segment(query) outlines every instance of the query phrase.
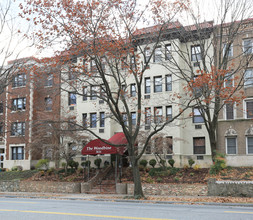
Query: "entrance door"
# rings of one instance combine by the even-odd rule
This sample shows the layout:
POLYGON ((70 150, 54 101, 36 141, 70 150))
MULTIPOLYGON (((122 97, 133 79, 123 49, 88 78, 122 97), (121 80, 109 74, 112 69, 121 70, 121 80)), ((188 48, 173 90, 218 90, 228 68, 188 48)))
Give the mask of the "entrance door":
POLYGON ((0 155, 0 168, 3 168, 4 154, 2 152, 0 155))

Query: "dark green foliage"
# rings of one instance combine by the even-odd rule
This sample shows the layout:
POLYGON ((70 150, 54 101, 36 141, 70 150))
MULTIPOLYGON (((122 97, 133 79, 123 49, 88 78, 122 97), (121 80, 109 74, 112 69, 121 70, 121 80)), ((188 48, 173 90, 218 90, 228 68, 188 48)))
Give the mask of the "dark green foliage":
POLYGON ((190 167, 191 169, 192 167, 192 165, 196 162, 192 159, 190 159, 189 158, 188 163, 190 167))
POLYGON ((2 181, 6 180, 23 179, 29 178, 34 175, 34 174, 38 172, 37 170, 24 170, 26 171, 15 172, 17 171, 1 172, 0 173, 0 180, 2 181))
POLYGON ((169 159, 168 162, 173 169, 175 162, 175 160, 173 159, 169 159))
POLYGON ((214 163, 211 167, 209 172, 211 173, 209 174, 214 174, 214 175, 219 173, 220 171, 225 169, 226 168, 226 164, 225 155, 221 154, 218 154, 217 152, 215 159, 214 158, 214 163))
POLYGON ((172 175, 176 175, 179 171, 181 169, 173 167, 168 170, 170 171, 169 174, 172 175))
POLYGON ((94 164, 98 167, 96 168, 100 169, 100 167, 102 160, 101 158, 96 158, 98 159, 95 159, 94 164))
POLYGON ((140 161, 140 165, 142 165, 145 169, 146 165, 147 167, 148 161, 144 159, 140 161))
POLYGON ((161 158, 160 163, 162 166, 165 166, 166 161, 162 159, 161 158))
POLYGON ((73 160, 71 160, 68 162, 68 166, 70 166, 73 171, 74 167, 76 171, 79 165, 79 163, 73 160))
POLYGON ((35 166, 36 169, 43 169, 47 170, 49 165, 49 160, 47 159, 40 159, 36 165, 35 166))
POLYGON ((153 167, 154 168, 156 164, 157 163, 155 159, 151 159, 149 162, 149 165, 153 167))
POLYGON ((104 161, 104 166, 106 167, 110 165, 109 161, 104 161))

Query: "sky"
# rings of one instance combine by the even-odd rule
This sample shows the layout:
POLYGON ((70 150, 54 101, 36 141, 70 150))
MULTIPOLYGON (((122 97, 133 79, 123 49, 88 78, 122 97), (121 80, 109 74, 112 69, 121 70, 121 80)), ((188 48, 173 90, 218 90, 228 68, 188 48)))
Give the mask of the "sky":
MULTIPOLYGON (((0 7, 5 9, 6 5, 11 2, 11 8, 8 15, 8 20, 11 25, 5 26, 2 32, 0 32, 0 52, 4 48, 9 48, 7 44, 11 41, 10 47, 10 51, 14 51, 14 54, 9 57, 8 56, 8 60, 14 59, 18 56, 19 57, 26 57, 31 56, 42 57, 52 55, 53 51, 50 47, 46 50, 42 51, 37 50, 35 46, 31 46, 32 41, 23 38, 23 35, 17 33, 18 29, 23 33, 32 32, 33 28, 26 20, 22 19, 18 16, 19 10, 18 5, 25 0, 0 0, 0 7), (9 28, 12 27, 12 30, 9 28), (12 33, 15 32, 15 35, 12 33)), ((229 0, 190 0, 192 5, 192 9, 196 15, 199 14, 202 21, 206 21, 215 20, 218 16, 218 12, 217 8, 218 8, 221 2, 225 2, 229 0)), ((192 19, 184 13, 177 18, 182 24, 187 25, 193 23, 192 19)), ((5 53, 0 53, 0 64, 6 55, 5 53)), ((250 4, 252 4, 252 0, 245 0, 250 4)), ((141 3, 149 0, 139 0, 141 3)), ((240 2, 244 0, 232 0, 240 2)))

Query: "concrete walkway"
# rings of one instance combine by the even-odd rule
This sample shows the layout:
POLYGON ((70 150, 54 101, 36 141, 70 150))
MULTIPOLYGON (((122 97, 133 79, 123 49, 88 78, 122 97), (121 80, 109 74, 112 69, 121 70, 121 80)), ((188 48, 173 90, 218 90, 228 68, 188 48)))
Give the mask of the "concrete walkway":
POLYGON ((107 194, 75 194, 53 193, 45 193, 23 192, 0 192, 0 198, 23 198, 46 199, 51 199, 74 200, 79 200, 102 201, 126 202, 143 203, 152 203, 175 204, 180 204, 199 205, 203 204, 204 205, 211 205, 234 206, 238 206, 253 207, 253 198, 243 198, 221 197, 201 196, 197 197, 191 196, 147 196, 147 200, 137 200, 130 196, 123 195, 107 194), (213 200, 216 202, 209 202, 213 200), (238 200, 241 202, 236 202, 238 200))

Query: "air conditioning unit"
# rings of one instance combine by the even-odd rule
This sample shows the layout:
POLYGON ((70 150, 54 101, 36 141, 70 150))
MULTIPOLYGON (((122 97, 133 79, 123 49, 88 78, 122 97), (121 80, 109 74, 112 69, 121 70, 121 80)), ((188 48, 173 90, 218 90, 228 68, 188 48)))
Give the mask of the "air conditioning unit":
POLYGON ((70 106, 69 109, 70 110, 74 110, 74 106, 70 106))
POLYGON ((166 159, 172 159, 172 155, 166 155, 166 159))
POLYGON ((195 67, 199 67, 200 63, 198 62, 194 62, 193 65, 195 67))
POLYGON ((99 100, 99 104, 103 104, 104 102, 104 100, 99 100))
POLYGON ((150 99, 150 95, 144 95, 144 99, 150 99))
POLYGON ((197 160, 204 160, 204 156, 197 156, 197 160))
POLYGON ((99 129, 99 133, 104 133, 104 129, 99 129))
POLYGON ((145 130, 149 130, 150 129, 150 125, 145 125, 145 130))
POLYGON ((202 125, 195 125, 195 129, 202 129, 202 125))

